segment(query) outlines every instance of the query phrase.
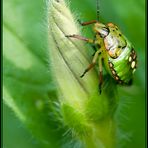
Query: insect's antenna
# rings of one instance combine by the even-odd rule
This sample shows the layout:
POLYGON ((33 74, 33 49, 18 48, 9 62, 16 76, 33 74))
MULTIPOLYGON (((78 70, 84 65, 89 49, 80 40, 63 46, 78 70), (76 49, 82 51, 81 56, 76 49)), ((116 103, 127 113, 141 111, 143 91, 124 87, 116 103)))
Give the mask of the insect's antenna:
POLYGON ((97 7, 97 11, 96 14, 97 12, 96 16, 97 14, 97 19, 99 22, 99 16, 100 12, 99 7, 99 0, 96 0, 96 5, 97 5, 96 9, 97 7))

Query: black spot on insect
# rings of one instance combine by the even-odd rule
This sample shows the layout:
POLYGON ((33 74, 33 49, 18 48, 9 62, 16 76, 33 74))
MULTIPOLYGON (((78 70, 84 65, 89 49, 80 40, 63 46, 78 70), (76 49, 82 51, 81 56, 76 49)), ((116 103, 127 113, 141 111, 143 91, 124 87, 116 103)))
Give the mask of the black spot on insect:
POLYGON ((119 36, 123 36, 120 34, 119 32, 119 36))
POLYGON ((118 30, 117 26, 116 29, 117 30, 118 30))
POLYGON ((100 50, 101 46, 100 43, 99 45, 98 43, 97 46, 100 50))
POLYGON ((117 53, 115 53, 115 58, 114 56, 115 60, 118 56, 117 53))
POLYGON ((132 49, 132 53, 135 53, 135 51, 133 47, 132 49))
POLYGON ((113 33, 115 31, 113 28, 113 33))
POLYGON ((121 47, 119 44, 118 48, 122 48, 121 47))
POLYGON ((122 49, 126 48, 126 46, 123 46, 122 49))
POLYGON ((102 38, 104 38, 104 36, 100 33, 98 31, 98 35, 102 38))
POLYGON ((132 48, 130 55, 131 56, 133 60, 137 61, 136 58, 137 60, 137 56, 135 50, 132 48))

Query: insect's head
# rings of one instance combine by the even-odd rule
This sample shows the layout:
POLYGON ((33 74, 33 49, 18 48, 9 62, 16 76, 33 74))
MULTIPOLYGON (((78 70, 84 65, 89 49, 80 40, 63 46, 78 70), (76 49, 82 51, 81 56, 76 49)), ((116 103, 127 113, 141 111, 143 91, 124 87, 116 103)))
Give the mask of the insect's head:
POLYGON ((100 35, 100 36, 104 38, 105 37, 109 34, 109 30, 107 26, 101 23, 97 22, 98 23, 95 23, 94 27, 94 31, 100 35))

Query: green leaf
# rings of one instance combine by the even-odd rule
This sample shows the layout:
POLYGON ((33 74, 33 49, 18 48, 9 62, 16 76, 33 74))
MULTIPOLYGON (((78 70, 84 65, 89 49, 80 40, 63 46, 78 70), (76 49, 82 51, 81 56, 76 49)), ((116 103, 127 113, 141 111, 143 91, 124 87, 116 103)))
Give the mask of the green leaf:
MULTIPOLYGON (((33 133, 38 139, 42 141, 44 146, 58 146, 57 142, 60 136, 59 131, 54 131, 56 127, 54 121, 50 117, 51 110, 50 103, 51 101, 55 101, 57 99, 54 86, 51 79, 48 63, 45 61, 46 57, 42 56, 45 54, 45 50, 42 49, 40 41, 46 45, 46 40, 42 41, 42 36, 38 37, 33 36, 36 34, 30 35, 33 33, 37 32, 42 35, 37 29, 41 29, 41 24, 36 25, 38 16, 31 15, 28 19, 28 14, 24 13, 29 9, 32 13, 35 8, 39 10, 41 8, 39 4, 40 2, 43 5, 39 0, 37 4, 33 1, 30 9, 30 1, 24 3, 14 0, 10 2, 8 0, 4 2, 4 12, 3 37, 3 63, 4 69, 3 73, 4 77, 4 83, 3 90, 4 94, 3 98, 5 103, 12 108, 18 117, 25 125, 31 129, 31 133, 33 133), (30 20, 32 17, 32 22, 26 22, 26 20, 30 20), (36 38, 31 40, 31 36, 36 38), (31 28, 27 28, 30 24, 31 28)), ((43 37, 46 38, 46 33, 43 37)))
MULTIPOLYGON (((3 95, 4 102, 14 111, 16 115, 30 130, 32 134, 39 139, 44 147, 64 147, 62 148, 71 147, 103 147, 105 144, 107 148, 113 147, 117 140, 116 136, 116 121, 114 119, 114 114, 118 103, 116 88, 113 82, 106 77, 107 84, 104 88, 103 96, 98 98, 98 78, 96 70, 92 70, 84 79, 80 79, 79 76, 90 62, 91 55, 86 45, 79 41, 70 40, 66 39, 64 35, 79 33, 79 27, 65 3, 61 0, 59 4, 55 2, 54 9, 47 10, 46 7, 51 8, 49 4, 41 0, 32 1, 28 0, 23 1, 17 0, 5 0, 3 4, 3 63, 4 69, 3 74, 4 78, 3 95), (62 59, 58 49, 58 47, 63 55, 62 59), (52 30, 48 30, 50 26, 52 30)), ((126 95, 128 99, 136 100, 136 105, 131 105, 131 109, 127 111, 126 117, 128 114, 133 120, 126 125, 126 121, 122 122, 128 130, 135 129, 134 142, 131 142, 129 147, 142 147, 144 144, 144 96, 144 83, 145 85, 144 68, 144 48, 145 50, 144 41, 145 32, 144 25, 145 21, 144 16, 144 0, 124 2, 125 6, 121 5, 122 1, 112 1, 101 1, 101 14, 100 18, 106 22, 111 21, 119 25, 134 43, 136 51, 138 51, 139 65, 135 78, 137 79, 132 87, 119 90, 121 96, 126 95), (137 105, 140 111, 137 114, 137 105), (133 9, 129 9, 129 3, 133 9), (139 132, 142 135, 139 139, 139 132)), ((81 1, 71 1, 72 10, 82 11, 85 9, 83 17, 78 18, 85 21, 95 19, 95 1, 86 0, 85 4, 85 8, 81 1)), ((125 98, 121 97, 121 106, 124 105, 125 98)))

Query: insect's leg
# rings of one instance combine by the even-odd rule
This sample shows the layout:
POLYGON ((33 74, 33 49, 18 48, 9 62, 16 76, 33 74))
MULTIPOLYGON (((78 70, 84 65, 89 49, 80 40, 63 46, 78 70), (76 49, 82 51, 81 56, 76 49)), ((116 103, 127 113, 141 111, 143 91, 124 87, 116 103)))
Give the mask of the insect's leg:
POLYGON ((95 45, 91 45, 92 49, 93 47, 94 53, 91 55, 94 56, 97 50, 97 49, 95 45))
POLYGON ((94 35, 94 40, 93 38, 94 43, 92 44, 90 44, 94 51, 95 52, 91 55, 94 56, 97 50, 101 48, 100 47, 99 45, 97 49, 95 42, 96 38, 96 35, 94 35))
POLYGON ((85 41, 88 43, 92 43, 93 45, 94 41, 91 39, 90 39, 83 37, 82 36, 73 34, 74 35, 66 35, 66 37, 70 38, 68 37, 73 38, 74 38, 85 41))
POLYGON ((96 61, 98 57, 99 53, 101 53, 101 51, 99 49, 95 54, 93 58, 92 63, 88 65, 88 66, 80 77, 82 78, 91 68, 93 68, 96 63, 96 61))
POLYGON ((83 23, 79 20, 78 19, 79 24, 83 26, 89 25, 92 24, 97 23, 97 20, 87 21, 89 22, 83 22, 83 23))
POLYGON ((99 60, 99 91, 101 95, 102 88, 101 88, 103 83, 103 79, 102 70, 103 72, 102 63, 102 57, 100 57, 99 60))

